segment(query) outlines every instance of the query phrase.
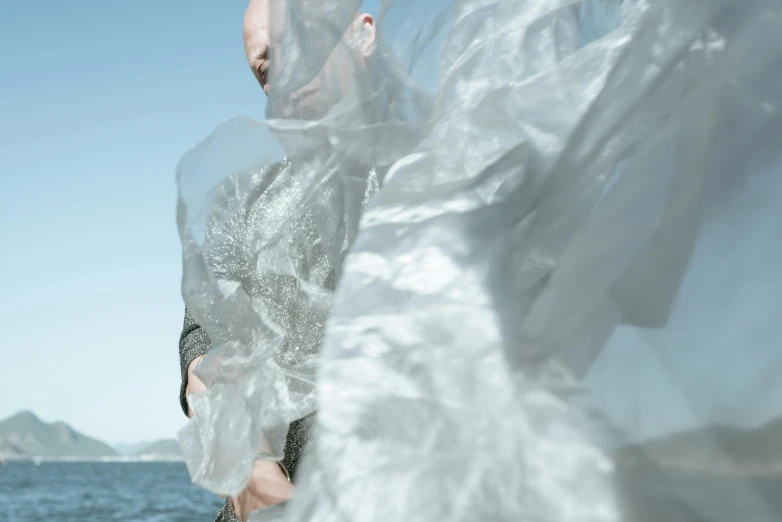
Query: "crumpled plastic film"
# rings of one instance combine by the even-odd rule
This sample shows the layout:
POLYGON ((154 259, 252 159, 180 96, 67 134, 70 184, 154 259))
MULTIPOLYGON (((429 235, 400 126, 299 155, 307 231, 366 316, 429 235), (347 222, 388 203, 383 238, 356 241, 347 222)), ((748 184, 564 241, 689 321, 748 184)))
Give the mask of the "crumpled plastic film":
MULTIPOLYGON (((782 277, 782 187, 780 157, 782 141, 782 6, 775 0, 612 1, 438 1, 432 17, 408 18, 395 2, 381 2, 378 59, 369 69, 355 68, 356 89, 319 113, 291 106, 290 95, 311 80, 312 63, 298 73, 299 56, 318 43, 318 34, 291 29, 278 40, 296 43, 288 61, 275 65, 268 125, 286 152, 285 169, 257 179, 225 170, 208 210, 190 213, 181 188, 198 175, 201 162, 186 159, 180 166, 180 229, 186 239, 204 230, 205 241, 185 241, 185 301, 216 342, 203 373, 210 389, 196 404, 197 417, 182 436, 193 480, 218 492, 238 491, 260 438, 269 441, 270 456, 278 459, 283 424, 318 407, 317 431, 295 496, 284 509, 287 521, 471 520, 589 521, 638 520, 777 520, 782 510, 764 479, 782 466, 772 444, 753 444, 782 412, 782 390, 772 377, 782 364, 778 351, 782 277), (282 306, 312 320, 281 321, 270 316, 269 303, 281 292, 252 290, 267 273, 294 278, 298 297, 282 306), (422 41, 439 44, 437 86, 422 85, 412 63, 430 55, 415 46, 422 41), (309 324, 322 326, 291 365, 286 342, 309 324), (276 209, 275 182, 293 203, 276 209), (443 21, 441 33, 431 31, 431 20, 443 21), (310 225, 296 219, 313 215, 310 225)), ((341 9, 303 10, 292 2, 285 8, 285 27, 311 27, 340 13, 341 9)), ((213 140, 205 148, 216 157, 232 154, 213 140)), ((257 153, 234 154, 263 165, 257 153)))
MULTIPOLYGON (((376 82, 369 91, 361 70, 350 71, 356 64, 342 62, 356 44, 347 38, 323 41, 301 40, 294 55, 320 45, 320 53, 291 71, 283 68, 293 92, 277 89, 267 105, 268 121, 261 123, 239 118, 227 122, 180 160, 177 171, 179 190, 178 222, 183 245, 183 295, 191 314, 209 335, 213 347, 196 372, 208 387, 208 392, 192 400, 194 418, 180 433, 180 441, 193 482, 218 493, 236 494, 245 486, 255 457, 282 458, 289 423, 315 412, 319 346, 346 254, 355 237, 361 212, 378 190, 385 172, 394 160, 408 153, 420 140, 421 128, 431 110, 431 99, 397 71, 398 65, 388 50, 379 45, 371 64, 376 82), (341 98, 325 87, 315 105, 290 102, 299 88, 310 90, 310 82, 322 83, 324 74, 311 76, 312 60, 318 57, 337 63, 355 76, 354 89, 341 98), (322 53, 323 43, 335 46, 333 53, 322 53)), ((316 26, 348 27, 355 11, 346 18, 344 8, 304 11, 335 18, 312 22, 316 26)), ((272 4, 272 19, 280 8, 291 7, 284 17, 289 21, 306 6, 279 1, 272 4)), ((289 51, 287 35, 280 45, 289 51)), ((276 88, 279 74, 271 72, 276 88)), ((330 65, 319 64, 328 73, 330 65)))

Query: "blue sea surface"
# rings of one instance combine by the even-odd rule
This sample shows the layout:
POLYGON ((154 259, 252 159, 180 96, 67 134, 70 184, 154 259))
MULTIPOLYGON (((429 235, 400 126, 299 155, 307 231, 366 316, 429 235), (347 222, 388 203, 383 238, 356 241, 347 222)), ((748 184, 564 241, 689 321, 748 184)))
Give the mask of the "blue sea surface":
POLYGON ((31 462, 12 462, 0 466, 0 522, 213 522, 224 501, 192 484, 185 465, 181 462, 77 463, 42 462, 39 466, 31 462))
MULTIPOLYGON (((0 466, 0 522, 213 522, 224 501, 192 484, 184 463, 51 463, 11 462, 0 466)), ((782 477, 756 478, 694 476, 686 473, 646 469, 642 470, 620 470, 615 476, 615 489, 622 512, 620 522, 782 522, 782 477)))

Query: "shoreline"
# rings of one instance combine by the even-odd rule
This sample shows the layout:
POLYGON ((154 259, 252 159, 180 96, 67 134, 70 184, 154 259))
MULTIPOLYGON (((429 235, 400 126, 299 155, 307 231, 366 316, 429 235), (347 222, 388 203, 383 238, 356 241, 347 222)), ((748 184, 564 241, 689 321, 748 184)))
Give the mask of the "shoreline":
POLYGON ((6 457, 0 460, 0 463, 6 464, 15 463, 30 463, 34 464, 49 463, 128 463, 155 462, 184 462, 184 458, 180 457, 155 455, 143 456, 115 456, 93 457, 6 457))

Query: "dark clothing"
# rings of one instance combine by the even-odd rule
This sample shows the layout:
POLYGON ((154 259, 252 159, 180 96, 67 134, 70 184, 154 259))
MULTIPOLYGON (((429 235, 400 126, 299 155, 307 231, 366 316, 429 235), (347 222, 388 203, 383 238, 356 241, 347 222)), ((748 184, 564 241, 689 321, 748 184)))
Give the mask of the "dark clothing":
MULTIPOLYGON (((188 368, 191 362, 198 356, 207 354, 211 347, 211 341, 206 333, 195 321, 186 309, 183 328, 180 338, 179 345, 181 372, 180 403, 184 413, 188 416, 189 410, 186 395, 186 390, 188 382, 188 368)), ((311 438, 311 431, 314 425, 314 413, 290 423, 282 463, 288 471, 291 481, 295 483, 300 458, 303 454, 307 444, 311 438)))
POLYGON ((234 513, 227 501, 226 503, 218 514, 217 518, 214 522, 242 522, 234 513))
MULTIPOLYGON (((287 501, 283 502, 263 509, 263 510, 254 512, 255 520, 261 521, 276 522, 285 521, 285 510, 287 505, 287 501), (261 513, 263 516, 259 516, 261 513)), ((220 512, 215 522, 241 522, 239 518, 233 512, 227 501, 226 503, 220 512)))
POLYGON ((188 383, 188 368, 191 362, 198 356, 207 354, 211 347, 211 342, 205 331, 197 324, 189 313, 187 309, 185 309, 184 323, 179 342, 179 350, 181 371, 180 404, 185 415, 189 415, 189 408, 186 396, 186 390, 188 383))

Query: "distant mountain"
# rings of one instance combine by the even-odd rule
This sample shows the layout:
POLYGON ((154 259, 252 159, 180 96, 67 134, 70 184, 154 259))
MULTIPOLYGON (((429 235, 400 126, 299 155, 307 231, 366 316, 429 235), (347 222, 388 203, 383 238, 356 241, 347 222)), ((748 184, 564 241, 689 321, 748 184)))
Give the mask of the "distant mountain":
POLYGON ((142 442, 126 444, 112 444, 112 446, 116 451, 119 455, 126 456, 132 456, 136 454, 141 450, 150 444, 149 441, 144 441, 142 442))
POLYGON ((718 426, 668 435, 623 448, 615 454, 619 464, 632 465, 653 464, 666 467, 702 472, 759 475, 782 474, 782 417, 759 427, 747 429, 724 426, 718 426))
POLYGON ((0 454, 10 458, 31 458, 35 457, 52 458, 90 458, 113 457, 118 454, 114 449, 104 443, 81 434, 63 422, 45 423, 32 413, 28 411, 22 411, 0 422, 0 454))
POLYGON ((172 439, 163 439, 149 444, 135 453, 135 456, 140 457, 156 457, 169 459, 170 458, 182 458, 181 450, 177 441, 172 439))

